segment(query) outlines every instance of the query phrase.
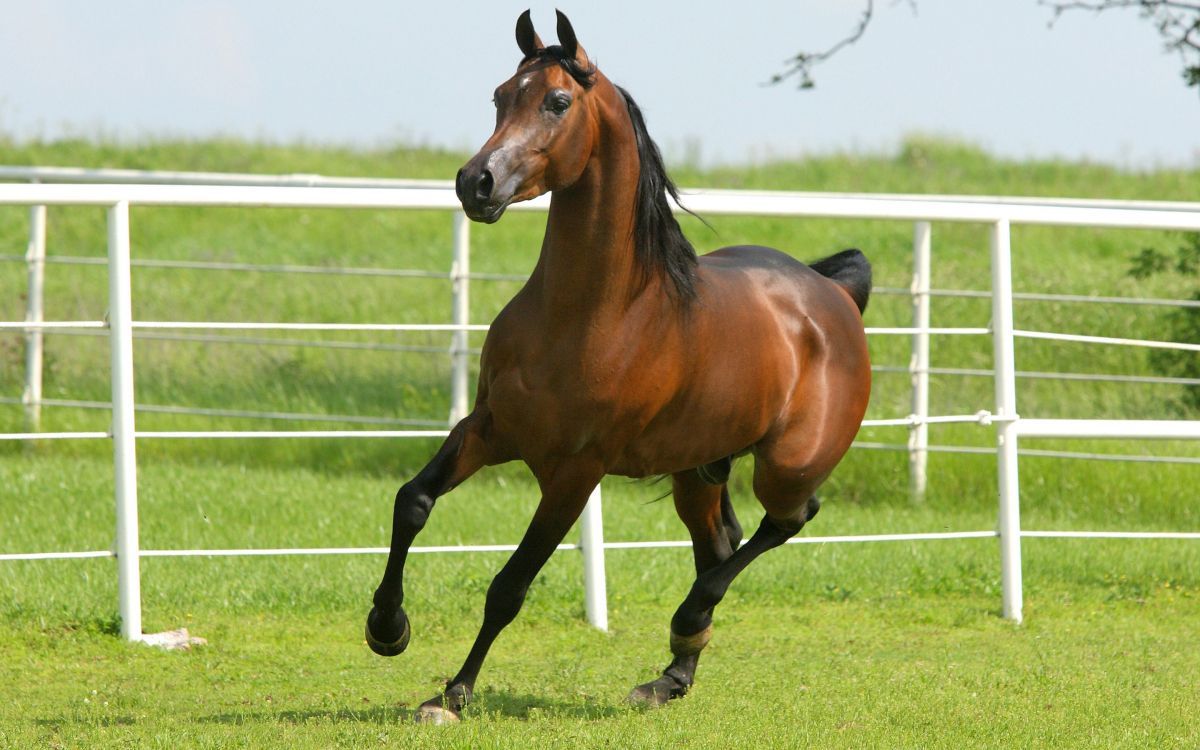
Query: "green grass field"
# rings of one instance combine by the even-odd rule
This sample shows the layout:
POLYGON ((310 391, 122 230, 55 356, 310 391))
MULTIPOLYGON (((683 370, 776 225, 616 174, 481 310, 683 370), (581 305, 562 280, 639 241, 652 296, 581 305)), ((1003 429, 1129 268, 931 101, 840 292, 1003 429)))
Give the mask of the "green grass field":
MULTIPOLYGON (((665 666, 668 620, 692 578, 687 549, 608 552, 610 634, 584 624, 579 555, 558 553, 535 584, 521 616, 497 641, 463 725, 443 729, 411 725, 410 711, 456 670, 479 624, 484 593, 504 555, 419 555, 410 561, 408 608, 416 631, 410 651, 390 661, 372 655, 362 642, 362 624, 384 560, 379 556, 142 560, 145 630, 186 627, 210 643, 187 653, 165 653, 117 638, 115 566, 111 560, 0 562, 0 747, 558 747, 730 747, 1199 747, 1200 546, 1188 541, 1030 540, 1024 541, 1026 622, 1018 628, 1000 618, 999 555, 995 540, 792 546, 769 553, 741 576, 720 609, 692 696, 649 714, 624 706, 624 694, 665 666)), ((142 441, 138 445, 141 541, 143 549, 386 545, 394 490, 435 450, 435 441, 142 441)), ((136 398, 142 404, 440 420, 447 415, 449 360, 445 354, 138 338, 136 398)), ((449 270, 451 218, 436 213, 134 208, 134 258, 449 270)), ((894 157, 834 156, 736 169, 676 171, 683 186, 1200 200, 1200 171, 1124 172, 1087 164, 1006 162, 961 145, 912 138, 894 157)), ((141 319, 439 323, 450 318, 448 282, 138 268, 134 275, 134 317, 141 319)), ((1032 529, 1200 530, 1199 467, 1026 457, 1021 460, 1022 523, 1032 529)), ((853 451, 828 484, 811 535, 990 529, 995 525, 995 464, 989 456, 934 454, 927 501, 911 503, 903 452, 853 451)), ((107 442, 0 446, 0 552, 109 549, 113 533, 112 471, 107 442)), ((19 144, 0 141, 0 163, 446 178, 464 155, 401 149, 375 152, 223 142, 128 145, 75 142, 19 144)), ((1195 291, 1198 279, 1177 274, 1131 278, 1130 259, 1146 246, 1168 251, 1182 240, 1171 233, 1015 227, 1014 278, 1018 291, 1183 298, 1195 291)), ((851 244, 868 252, 880 287, 908 287, 912 228, 901 222, 719 218, 686 226, 701 251, 739 242, 773 244, 810 260, 851 244)), ((488 469, 441 501, 418 544, 511 543, 520 537, 538 496, 521 466, 488 469)), ((1017 397, 1022 416, 1186 418, 1184 386, 1021 380, 1017 397)), ((1026 302, 1017 306, 1018 327, 1162 339, 1165 312, 1154 308, 1026 302)), ((661 486, 610 478, 604 486, 607 540, 685 539, 661 486)), ((98 337, 54 335, 47 340, 47 398, 107 401, 107 341, 98 337)), ((1155 375, 1154 363, 1140 350, 1019 340, 1020 370, 1155 375)), ((984 226, 934 224, 934 284, 942 288, 987 289, 987 234, 984 226)), ((535 260, 543 216, 516 214, 493 227, 473 227, 473 271, 522 274, 535 260)), ((48 271, 47 317, 99 319, 106 305, 104 267, 53 264, 48 271)), ((92 209, 51 210, 50 255, 104 257, 103 212, 92 209)), ((993 405, 990 379, 940 375, 933 380, 933 413, 970 413, 993 405)), ((276 421, 141 412, 141 429, 279 429, 276 421)), ((1195 444, 1027 440, 1029 447, 1199 457, 1195 444)), ((934 366, 989 368, 990 341, 947 337, 933 342, 934 366)), ((893 417, 908 412, 908 376, 880 373, 868 417, 893 417)), ((0 334, 0 398, 20 398, 24 352, 19 334, 0 334)), ((987 325, 988 302, 936 298, 934 325, 987 325)), ((0 320, 23 319, 24 266, 0 262, 0 320)), ((447 334, 289 336, 298 339, 447 348, 447 334)), ((104 430, 105 411, 50 407, 44 430, 104 430)), ((517 288, 512 282, 474 283, 471 317, 485 323, 517 288)), ((911 314, 907 297, 876 295, 867 313, 868 326, 906 325, 911 314)), ((21 255, 27 229, 24 209, 0 209, 0 255, 21 255)), ((932 428, 935 444, 987 446, 995 439, 987 428, 932 428)), ((905 366, 907 340, 877 337, 870 343, 876 364, 905 366)), ((731 486, 744 525, 758 523, 744 461, 731 486)), ((25 429, 20 405, 0 403, 0 431, 25 429)), ((861 439, 903 443, 905 433, 876 428, 861 439)))

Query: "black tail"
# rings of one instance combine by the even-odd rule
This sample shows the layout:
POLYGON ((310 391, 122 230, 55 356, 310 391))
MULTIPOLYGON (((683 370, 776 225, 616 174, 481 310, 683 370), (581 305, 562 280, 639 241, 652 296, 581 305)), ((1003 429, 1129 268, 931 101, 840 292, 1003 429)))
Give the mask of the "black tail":
POLYGON ((870 263, 862 252, 857 249, 847 249, 825 259, 809 264, 812 269, 836 282, 847 290, 859 308, 860 312, 865 312, 872 284, 872 276, 870 263))

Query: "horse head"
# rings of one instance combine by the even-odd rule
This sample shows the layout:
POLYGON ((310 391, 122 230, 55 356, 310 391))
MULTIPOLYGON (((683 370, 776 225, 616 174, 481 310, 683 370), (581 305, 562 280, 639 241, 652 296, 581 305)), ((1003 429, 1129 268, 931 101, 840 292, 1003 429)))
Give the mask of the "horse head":
POLYGON ((517 19, 516 38, 523 57, 514 75, 495 89, 493 100, 497 111, 495 131, 476 155, 457 173, 456 192, 468 217, 490 224, 498 220, 509 205, 572 185, 583 173, 597 140, 596 100, 592 95, 598 72, 577 40, 567 16, 558 11, 558 45, 545 46, 535 31, 528 10, 517 19))

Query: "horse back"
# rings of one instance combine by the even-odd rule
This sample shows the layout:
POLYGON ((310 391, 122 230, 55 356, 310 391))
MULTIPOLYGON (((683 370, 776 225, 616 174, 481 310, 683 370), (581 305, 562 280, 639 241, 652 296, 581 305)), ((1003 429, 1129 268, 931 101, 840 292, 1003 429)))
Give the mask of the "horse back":
POLYGON ((717 283, 735 283, 738 276, 756 286, 767 288, 790 284, 795 287, 794 294, 801 297, 822 296, 817 290, 826 285, 813 280, 818 277, 831 281, 848 294, 861 315, 867 306, 872 282, 871 266, 865 255, 857 249, 848 249, 807 265, 780 251, 767 247, 750 245, 726 247, 700 258, 702 273, 717 283))

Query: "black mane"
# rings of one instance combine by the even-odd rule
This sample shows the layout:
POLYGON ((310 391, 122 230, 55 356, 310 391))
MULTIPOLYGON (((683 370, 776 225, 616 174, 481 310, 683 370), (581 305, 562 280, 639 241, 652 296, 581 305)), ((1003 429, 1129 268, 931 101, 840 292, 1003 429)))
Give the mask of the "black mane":
MULTIPOLYGON (((615 86, 625 101, 635 134, 640 167, 636 199, 635 254, 646 274, 661 273, 670 279, 669 289, 679 301, 686 303, 695 297, 695 270, 698 262, 695 250, 684 234, 673 214, 667 196, 682 207, 677 188, 667 173, 661 152, 649 135, 641 110, 625 89, 615 86)), ((568 55, 563 47, 556 45, 538 50, 536 57, 527 59, 544 59, 560 64, 585 90, 595 84, 595 66, 583 66, 576 57, 568 55)))
POLYGON ((636 202, 635 245, 636 256, 647 273, 658 272, 668 277, 672 283, 669 291, 673 291, 678 300, 686 303, 695 297, 695 272, 698 262, 695 250, 680 228, 667 199, 668 194, 682 208, 677 188, 667 173, 660 150, 650 137, 640 109, 626 90, 617 86, 626 103, 635 134, 640 165, 636 202))

